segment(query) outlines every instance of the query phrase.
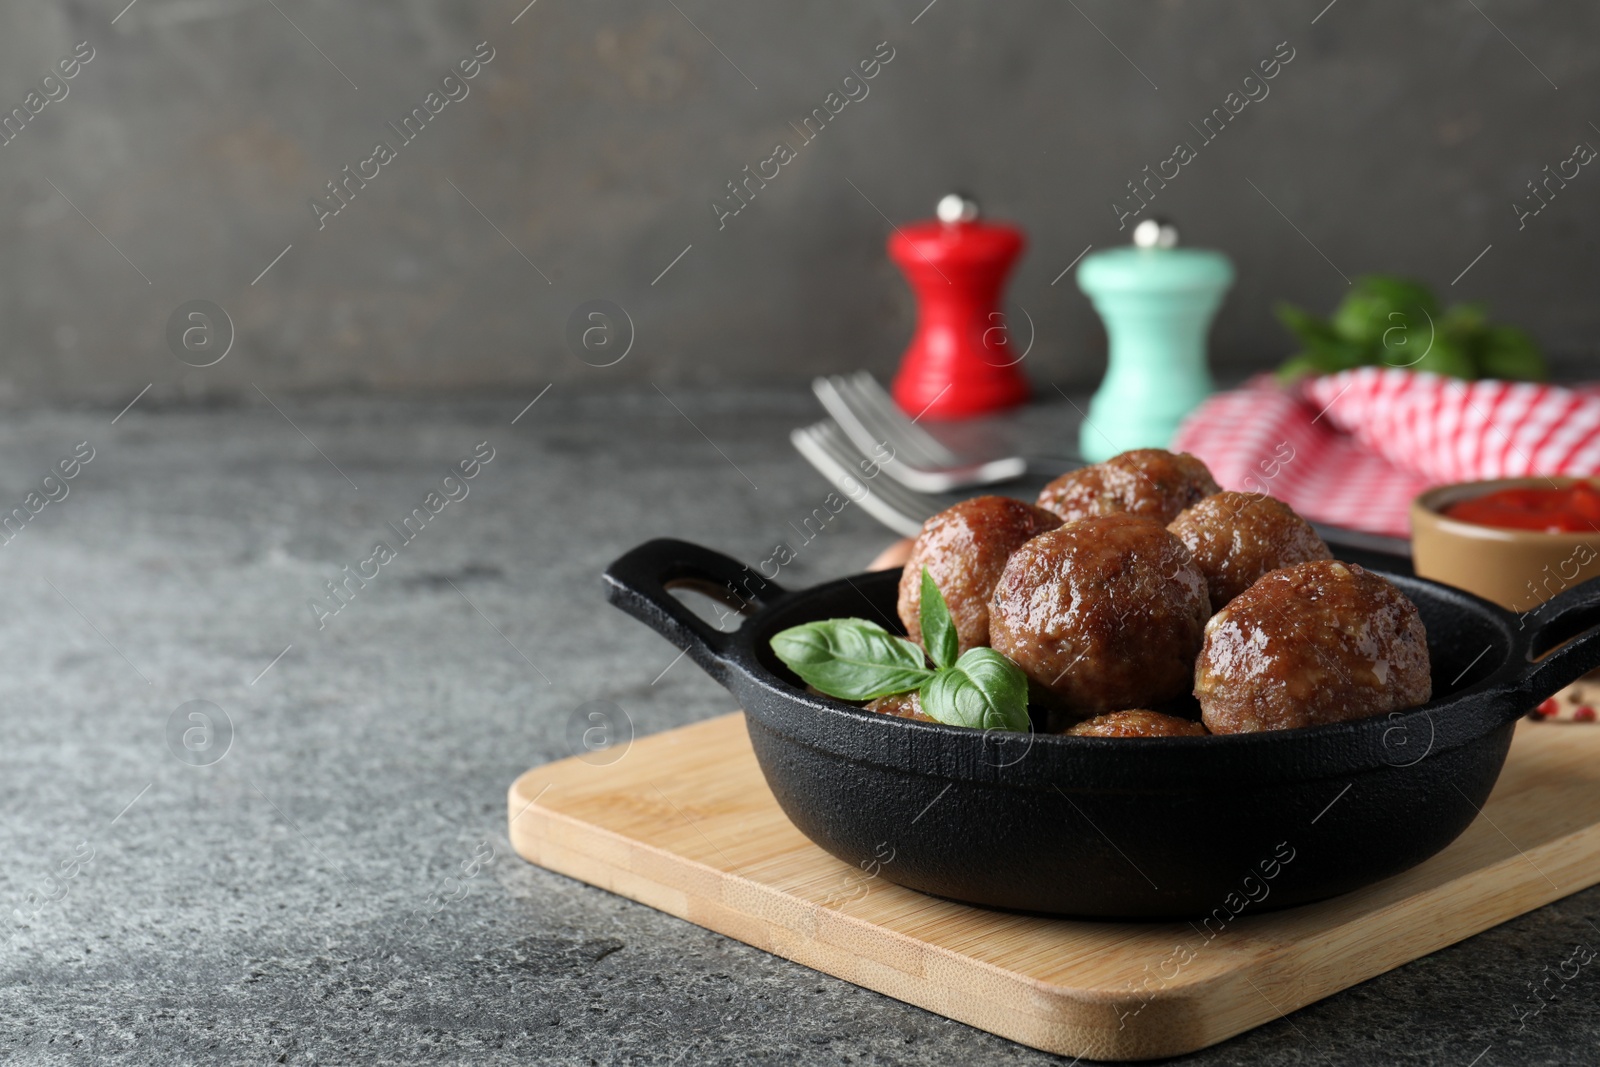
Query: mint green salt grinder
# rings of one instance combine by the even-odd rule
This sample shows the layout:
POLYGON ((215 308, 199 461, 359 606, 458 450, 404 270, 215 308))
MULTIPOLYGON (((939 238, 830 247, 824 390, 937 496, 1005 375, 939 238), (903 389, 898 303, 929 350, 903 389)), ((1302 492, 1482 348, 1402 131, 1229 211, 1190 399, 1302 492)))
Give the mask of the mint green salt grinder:
POLYGON ((1217 251, 1177 247, 1177 230, 1153 218, 1136 225, 1132 246, 1110 249, 1086 256, 1077 272, 1077 282, 1102 317, 1109 339, 1108 370, 1080 429, 1080 453, 1088 462, 1100 462, 1128 449, 1167 446, 1183 418, 1215 389, 1206 361, 1206 339, 1210 323, 1235 275, 1229 259, 1217 251))

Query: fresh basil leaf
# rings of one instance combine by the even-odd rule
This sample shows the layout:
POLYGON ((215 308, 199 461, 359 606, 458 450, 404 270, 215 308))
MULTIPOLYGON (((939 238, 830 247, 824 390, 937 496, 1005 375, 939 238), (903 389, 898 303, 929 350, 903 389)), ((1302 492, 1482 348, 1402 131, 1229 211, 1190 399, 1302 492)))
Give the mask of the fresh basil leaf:
POLYGON ((1407 279, 1384 275, 1369 275, 1358 278, 1341 302, 1331 321, 1339 336, 1366 346, 1380 346, 1397 326, 1410 330, 1424 331, 1426 322, 1438 318, 1438 307, 1432 294, 1424 285, 1407 279))
POLYGON ((1027 705, 1027 677, 1016 664, 992 648, 980 647, 967 650, 951 668, 939 671, 919 692, 924 713, 941 723, 979 729, 999 729, 1026 732, 1030 727, 1027 705))
POLYGON ((1340 339, 1312 340, 1307 346, 1307 353, 1326 371, 1330 373, 1346 370, 1376 362, 1382 352, 1381 345, 1369 345, 1340 339))
POLYGON ((1275 377, 1280 384, 1289 385, 1322 372, 1326 369, 1314 357, 1307 354, 1299 354, 1289 359, 1276 370, 1275 377))
POLYGON ((1482 302, 1470 302, 1453 305, 1436 319, 1436 326, 1439 332, 1464 342, 1477 337, 1487 328, 1487 306, 1482 302))
POLYGON ((1421 372, 1429 372, 1469 380, 1478 378, 1477 366, 1461 344, 1442 333, 1434 338, 1432 345, 1421 358, 1409 364, 1409 369, 1421 372))
POLYGON ((1385 301, 1394 309, 1406 310, 1413 309, 1425 311, 1428 315, 1436 317, 1440 312, 1436 298, 1428 286, 1417 280, 1391 275, 1365 275, 1357 278, 1354 289, 1362 294, 1385 301))
POLYGON ((1305 345, 1309 345, 1316 341, 1336 338, 1336 334, 1327 322, 1294 305, 1281 301, 1273 307, 1274 313, 1281 323, 1305 345))
POLYGON ((1539 381, 1548 377, 1548 369, 1536 345, 1525 333, 1512 327, 1496 326, 1485 329, 1478 355, 1479 368, 1484 376, 1498 379, 1539 381))
POLYGON ((959 651, 958 635, 944 598, 928 569, 925 565, 921 572, 920 620, 923 643, 931 659, 938 668, 949 668, 955 664, 959 651))
POLYGON ((825 694, 845 700, 862 701, 918 688, 928 681, 933 672, 926 667, 922 650, 909 640, 888 633, 880 626, 864 619, 846 618, 816 621, 787 629, 773 636, 769 644, 778 658, 805 682, 825 694))

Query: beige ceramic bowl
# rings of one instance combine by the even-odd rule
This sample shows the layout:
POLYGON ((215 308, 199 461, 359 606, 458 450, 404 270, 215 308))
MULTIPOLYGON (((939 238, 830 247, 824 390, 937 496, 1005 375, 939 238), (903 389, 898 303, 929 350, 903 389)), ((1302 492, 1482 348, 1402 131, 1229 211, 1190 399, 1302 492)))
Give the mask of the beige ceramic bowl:
POLYGON ((1451 504, 1505 488, 1565 486, 1574 482, 1573 478, 1523 478, 1461 483, 1434 488, 1417 497, 1411 506, 1413 564, 1419 576, 1461 588, 1518 613, 1530 611, 1555 595, 1590 578, 1600 577, 1600 532, 1556 533, 1491 527, 1446 518, 1441 511, 1451 504))

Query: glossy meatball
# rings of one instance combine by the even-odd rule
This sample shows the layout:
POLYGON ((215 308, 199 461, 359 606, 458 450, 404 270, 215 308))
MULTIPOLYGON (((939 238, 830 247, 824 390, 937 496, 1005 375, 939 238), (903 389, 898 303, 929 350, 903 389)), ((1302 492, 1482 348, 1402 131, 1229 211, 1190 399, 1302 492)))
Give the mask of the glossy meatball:
POLYGON ((1168 527, 1185 545, 1207 580, 1213 613, 1220 609, 1270 571, 1308 561, 1332 559, 1330 550, 1313 528, 1285 503, 1264 495, 1225 491, 1208 497, 1183 511, 1168 527))
POLYGON ((1415 606, 1391 582, 1356 565, 1333 561, 1312 561, 1268 573, 1211 618, 1196 667, 1195 690, 1207 728, 1218 734, 1294 728, 1363 718, 1424 704, 1431 696, 1430 664, 1426 633, 1415 606))
POLYGON ((1039 506, 1060 516, 1065 521, 1126 512, 1155 519, 1164 524, 1172 521, 1183 510, 1220 489, 1203 461, 1187 453, 1176 454, 1160 449, 1141 449, 1122 453, 1104 462, 1064 474, 1047 485, 1038 498, 1039 506))
POLYGON ((961 652, 989 644, 989 598, 1011 554, 1028 540, 1062 524, 1055 515, 1022 501, 1000 496, 983 496, 964 501, 928 519, 913 545, 899 585, 898 614, 912 640, 920 642, 921 572, 925 565, 942 593, 956 627, 961 652))
POLYGON ((923 712, 919 697, 916 692, 908 692, 880 697, 866 704, 865 709, 869 711, 926 722, 936 722, 923 712))
POLYGON ((1141 709, 1103 714, 1076 724, 1065 732, 1070 735, 1123 738, 1130 737, 1206 736, 1208 732, 1202 724, 1178 717, 1141 709))
POLYGON ((1210 609, 1205 580, 1181 543, 1160 524, 1131 515, 1114 515, 1079 520, 1033 539, 1012 554, 989 605, 991 645, 1017 663, 1038 689, 1079 715, 1148 707, 1180 696, 1192 686, 1194 660, 1210 609))

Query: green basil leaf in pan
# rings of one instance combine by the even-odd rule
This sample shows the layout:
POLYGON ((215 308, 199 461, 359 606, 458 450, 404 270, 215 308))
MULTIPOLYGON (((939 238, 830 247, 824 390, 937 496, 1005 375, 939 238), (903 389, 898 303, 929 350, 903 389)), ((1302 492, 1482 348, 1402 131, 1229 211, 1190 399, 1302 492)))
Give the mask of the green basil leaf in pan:
POLYGON ((929 657, 938 668, 949 668, 955 664, 959 650, 958 634, 944 598, 928 569, 924 565, 921 575, 920 610, 919 615, 923 642, 929 657))
POLYGON ((909 640, 890 634, 877 624, 858 618, 822 620, 790 628, 775 635, 770 642, 773 653, 807 684, 828 695, 844 700, 863 701, 920 688, 934 673, 926 667, 922 650, 909 640))
POLYGON ((924 713, 943 724, 981 729, 999 729, 1026 732, 1030 727, 1027 706, 1027 677, 1016 664, 992 648, 977 647, 963 654, 952 668, 938 672, 921 690, 920 697, 924 713))

